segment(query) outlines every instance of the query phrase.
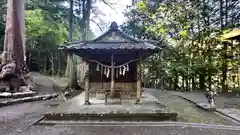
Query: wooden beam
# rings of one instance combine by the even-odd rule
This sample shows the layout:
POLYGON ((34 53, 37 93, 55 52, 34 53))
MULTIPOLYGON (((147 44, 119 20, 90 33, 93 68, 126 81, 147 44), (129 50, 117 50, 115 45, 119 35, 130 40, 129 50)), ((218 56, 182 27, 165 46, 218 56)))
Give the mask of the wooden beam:
POLYGON ((86 61, 85 60, 86 64, 86 70, 84 78, 85 84, 85 103, 83 104, 87 105, 90 105, 91 104, 89 100, 90 93, 89 92, 89 63, 86 61))
POLYGON ((137 90, 136 93, 137 91, 136 104, 140 103, 141 93, 141 66, 142 60, 141 59, 137 61, 137 84, 136 82, 137 88, 137 90))
MULTIPOLYGON (((115 94, 114 93, 114 86, 115 82, 114 73, 115 75, 114 69, 115 71, 114 67, 112 67, 111 70, 111 90, 110 95, 112 98, 115 94)), ((112 54, 111 59, 111 66, 115 66, 114 65, 114 54, 112 54)))

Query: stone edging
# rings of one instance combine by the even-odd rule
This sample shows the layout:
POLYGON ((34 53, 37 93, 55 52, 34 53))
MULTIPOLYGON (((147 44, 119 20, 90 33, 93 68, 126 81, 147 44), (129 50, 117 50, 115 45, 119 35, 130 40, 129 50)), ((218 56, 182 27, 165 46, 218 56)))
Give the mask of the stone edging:
MULTIPOLYGON (((10 98, 18 98, 31 97, 36 96, 37 93, 32 91, 30 92, 26 92, 22 93, 20 92, 14 93, 10 93, 7 95, 0 95, 0 98, 7 98, 5 99, 10 98)), ((3 94, 2 92, 1 94, 3 94)))
MULTIPOLYGON (((218 109, 213 109, 215 110, 211 110, 213 111, 220 114, 224 116, 232 119, 238 122, 240 122, 240 120, 235 118, 230 115, 227 114, 223 112, 218 109)), ((196 106, 202 109, 210 111, 209 110, 209 108, 206 108, 191 100, 180 95, 177 95, 177 96, 186 100, 196 105, 198 105, 196 106)))
POLYGON ((214 108, 210 108, 203 105, 205 104, 201 104, 193 101, 189 99, 184 97, 185 96, 178 95, 177 96, 186 100, 194 104, 198 107, 205 110, 210 111, 216 111, 216 109, 214 108))
MULTIPOLYGON (((177 121, 177 113, 111 113, 103 114, 105 113, 100 114, 94 113, 71 113, 67 114, 63 113, 49 113, 44 115, 44 121, 76 121, 80 120, 103 121, 177 121)), ((43 121, 42 123, 44 123, 43 121)))
POLYGON ((218 109, 216 109, 216 112, 221 114, 222 115, 223 115, 232 119, 238 122, 240 122, 240 119, 238 119, 234 117, 232 117, 232 116, 225 113, 218 109))
POLYGON ((45 95, 39 95, 31 97, 27 97, 15 99, 7 101, 4 101, 0 102, 0 107, 2 107, 10 105, 22 103, 27 102, 36 101, 47 100, 55 98, 59 95, 57 94, 49 94, 45 95))

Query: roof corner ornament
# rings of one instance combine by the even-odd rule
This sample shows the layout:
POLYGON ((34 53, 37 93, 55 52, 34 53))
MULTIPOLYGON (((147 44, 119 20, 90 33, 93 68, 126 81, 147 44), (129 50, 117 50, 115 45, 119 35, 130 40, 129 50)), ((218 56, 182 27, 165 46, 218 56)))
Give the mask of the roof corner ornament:
POLYGON ((118 29, 118 26, 116 22, 115 21, 111 23, 110 28, 111 29, 118 29))

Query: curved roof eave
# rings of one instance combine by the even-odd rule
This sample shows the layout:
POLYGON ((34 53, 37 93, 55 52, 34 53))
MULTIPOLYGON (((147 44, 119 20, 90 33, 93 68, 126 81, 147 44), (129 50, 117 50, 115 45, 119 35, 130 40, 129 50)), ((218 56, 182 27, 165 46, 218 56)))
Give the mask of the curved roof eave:
POLYGON ((65 47, 60 47, 59 49, 65 50, 68 49, 106 49, 124 49, 125 46, 125 49, 153 49, 151 50, 157 49, 162 49, 156 45, 160 42, 152 40, 148 41, 140 40, 134 38, 122 32, 118 27, 116 23, 117 22, 112 22, 110 28, 104 33, 98 37, 92 40, 88 41, 76 41, 67 43, 65 47), (118 32, 116 33, 122 37, 122 38, 127 39, 126 41, 124 40, 120 41, 116 40, 117 41, 113 40, 105 41, 103 40, 104 38, 112 35, 111 32, 118 32), (111 48, 111 44, 113 44, 112 46, 111 48), (122 44, 122 45, 119 44, 123 43, 122 44), (117 46, 114 46, 115 45, 117 46))

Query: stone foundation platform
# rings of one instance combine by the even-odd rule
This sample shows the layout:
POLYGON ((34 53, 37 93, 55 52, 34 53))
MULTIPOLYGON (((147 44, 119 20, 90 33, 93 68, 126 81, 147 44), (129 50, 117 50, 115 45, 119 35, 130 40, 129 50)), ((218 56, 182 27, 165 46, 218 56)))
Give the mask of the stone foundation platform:
POLYGON ((84 105, 84 91, 83 93, 70 100, 66 103, 59 106, 49 112, 45 114, 42 123, 49 121, 68 121, 72 120, 79 121, 77 120, 83 121, 87 121, 91 120, 96 121, 177 121, 177 113, 170 111, 165 105, 161 103, 151 95, 147 93, 143 93, 140 104, 135 104, 135 99, 129 100, 122 100, 121 104, 119 103, 119 99, 109 99, 106 106, 104 100, 100 100, 94 97, 91 97, 90 100, 91 105, 84 105))

